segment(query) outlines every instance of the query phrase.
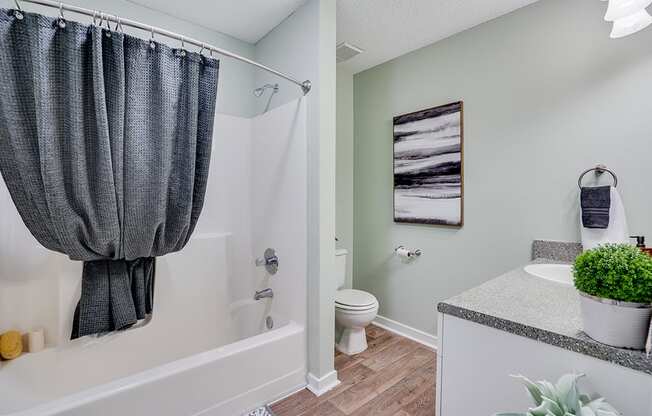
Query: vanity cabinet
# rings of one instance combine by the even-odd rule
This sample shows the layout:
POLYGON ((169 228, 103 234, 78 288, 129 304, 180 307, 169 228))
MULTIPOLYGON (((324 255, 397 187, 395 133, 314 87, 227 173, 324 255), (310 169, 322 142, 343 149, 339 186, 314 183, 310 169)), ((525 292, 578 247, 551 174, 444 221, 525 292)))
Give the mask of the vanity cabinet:
POLYGON ((497 412, 525 412, 532 404, 523 385, 509 374, 522 374, 533 380, 545 379, 554 382, 564 373, 574 372, 587 374, 579 383, 582 391, 592 395, 597 394, 604 397, 625 416, 652 416, 652 375, 617 364, 496 328, 444 313, 439 313, 439 341, 437 371, 437 416, 489 416, 497 412))

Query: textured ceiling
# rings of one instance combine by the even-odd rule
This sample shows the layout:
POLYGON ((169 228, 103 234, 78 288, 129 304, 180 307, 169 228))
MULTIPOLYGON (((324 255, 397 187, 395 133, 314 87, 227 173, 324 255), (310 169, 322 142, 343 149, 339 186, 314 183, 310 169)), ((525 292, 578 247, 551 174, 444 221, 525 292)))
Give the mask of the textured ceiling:
POLYGON ((148 7, 232 36, 250 43, 256 43, 306 1, 304 0, 187 0, 183 1, 175 0, 128 0, 134 3, 148 7))
POLYGON ((356 73, 380 64, 389 60, 485 22, 537 1, 538 0, 337 0, 337 42, 347 42, 362 48, 364 52, 348 61, 338 64, 338 68, 356 73))

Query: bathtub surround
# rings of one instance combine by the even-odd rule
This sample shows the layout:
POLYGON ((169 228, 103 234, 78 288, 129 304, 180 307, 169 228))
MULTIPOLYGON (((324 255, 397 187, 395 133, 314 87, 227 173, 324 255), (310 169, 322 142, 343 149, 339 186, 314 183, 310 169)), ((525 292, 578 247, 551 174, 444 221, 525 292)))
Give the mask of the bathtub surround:
MULTIPOLYGON (((375 294, 380 304, 379 315, 435 335, 434 304, 529 261, 533 238, 580 242, 580 232, 578 175, 588 167, 603 162, 619 175, 618 189, 625 203, 631 233, 652 236, 652 193, 643 191, 649 184, 640 167, 648 166, 652 152, 648 122, 652 107, 648 92, 652 87, 652 59, 648 53, 652 38, 650 29, 617 41, 608 38, 609 28, 603 20, 605 4, 595 0, 544 0, 355 75, 354 80, 354 213, 353 287, 375 294), (392 206, 392 118, 396 115, 464 99, 465 123, 465 226, 461 229, 393 223, 392 206), (392 252, 400 244, 423 249, 425 254, 409 265, 401 264, 392 252)), ((585 177, 584 186, 610 184, 612 179, 603 174, 597 183, 592 175, 585 177)))
POLYGON ((153 257, 181 250, 190 238, 202 208, 209 166, 217 85, 218 62, 191 54, 186 57, 162 44, 152 53, 149 42, 97 27, 25 12, 20 20, 11 10, 0 10, 0 31, 2 50, 0 99, 5 112, 1 123, 4 139, 0 145, 0 170, 18 210, 30 231, 44 247, 67 255, 73 260, 85 261, 81 298, 75 316, 72 338, 124 329, 152 314, 155 265, 153 257))

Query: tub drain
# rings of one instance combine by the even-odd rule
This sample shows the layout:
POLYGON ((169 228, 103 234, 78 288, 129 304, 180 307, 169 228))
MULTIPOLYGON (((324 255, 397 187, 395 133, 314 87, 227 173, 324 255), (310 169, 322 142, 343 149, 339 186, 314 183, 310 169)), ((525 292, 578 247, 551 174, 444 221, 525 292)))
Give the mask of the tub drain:
POLYGON ((267 316, 266 319, 266 325, 267 329, 272 329, 274 326, 274 322, 272 317, 271 316, 267 316))

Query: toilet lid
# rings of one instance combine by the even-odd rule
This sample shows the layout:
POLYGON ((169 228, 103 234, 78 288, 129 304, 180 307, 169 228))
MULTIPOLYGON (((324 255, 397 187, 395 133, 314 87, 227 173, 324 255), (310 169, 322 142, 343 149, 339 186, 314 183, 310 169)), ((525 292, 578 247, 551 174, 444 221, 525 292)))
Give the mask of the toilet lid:
POLYGON ((340 305, 354 307, 363 307, 372 306, 377 303, 376 298, 371 294, 367 292, 362 291, 353 289, 344 289, 336 292, 335 299, 335 303, 340 305))

